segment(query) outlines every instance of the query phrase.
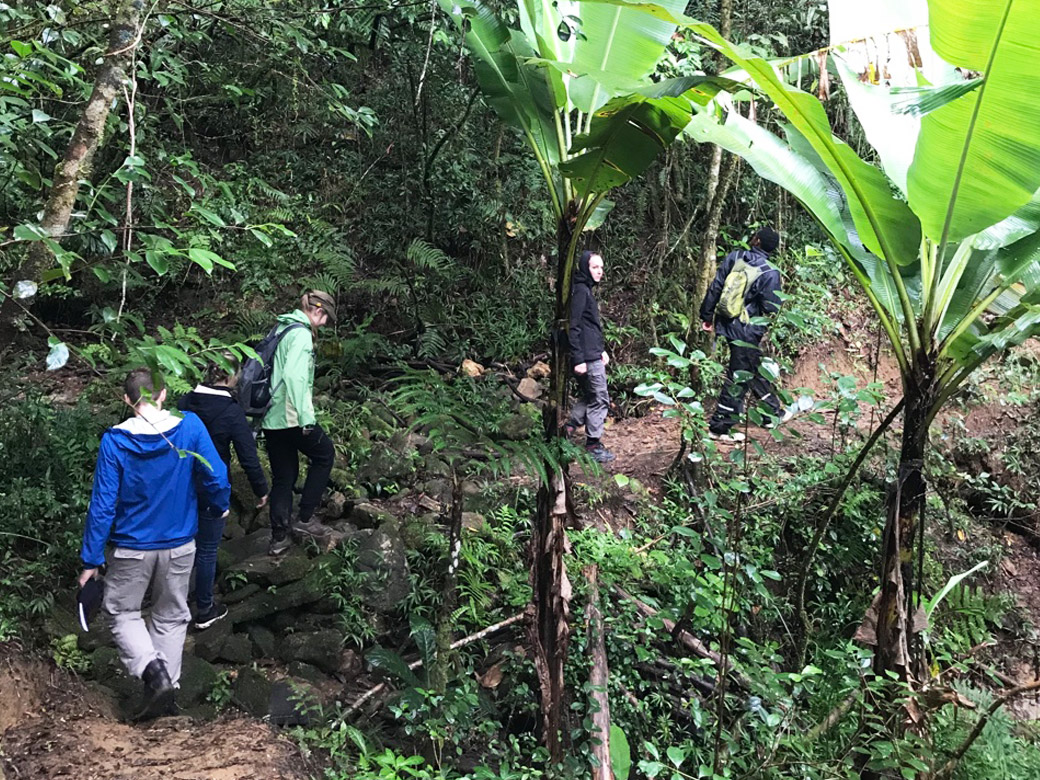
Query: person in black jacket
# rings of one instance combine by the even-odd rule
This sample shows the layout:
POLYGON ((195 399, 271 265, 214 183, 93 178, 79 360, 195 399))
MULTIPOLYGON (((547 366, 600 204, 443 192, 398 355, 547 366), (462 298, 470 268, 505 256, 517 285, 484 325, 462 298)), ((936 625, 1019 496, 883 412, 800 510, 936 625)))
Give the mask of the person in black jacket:
POLYGON ((771 316, 779 310, 781 303, 777 294, 781 289, 780 273, 767 261, 779 244, 779 236, 771 227, 762 227, 750 240, 750 250, 737 250, 726 256, 708 290, 700 309, 703 331, 715 331, 729 342, 730 356, 724 383, 715 411, 709 422, 709 432, 712 438, 731 442, 744 440, 744 433, 730 430, 738 423, 743 411, 744 399, 748 389, 768 408, 768 427, 785 418, 771 383, 759 371, 762 356, 761 343, 766 331, 765 325, 754 322, 754 318, 771 316), (752 268, 751 273, 757 275, 744 293, 744 312, 738 317, 728 317, 716 310, 727 279, 739 260, 752 268), (736 381, 737 371, 748 372, 752 377, 749 382, 736 381))
MULTIPOLYGON (((180 410, 193 412, 201 419, 209 433, 217 452, 230 472, 231 450, 232 444, 253 491, 258 498, 257 509, 266 506, 269 491, 268 482, 258 457, 255 439, 245 414, 233 393, 238 376, 237 363, 232 355, 224 354, 234 369, 230 375, 218 367, 213 367, 205 382, 183 397, 177 405, 180 410)), ((196 540, 195 628, 201 630, 209 627, 227 615, 228 608, 214 599, 214 584, 216 573, 217 552, 223 536, 224 519, 200 511, 198 532, 196 540)))
POLYGON ((570 323, 568 334, 572 365, 577 378, 582 397, 573 407, 569 419, 564 428, 565 435, 571 436, 578 427, 585 425, 587 451, 596 462, 604 463, 614 460, 615 456, 604 447, 601 441, 609 405, 609 399, 605 370, 610 360, 606 352, 598 305, 592 289, 603 277, 604 267, 602 255, 585 250, 580 257, 571 288, 570 323))

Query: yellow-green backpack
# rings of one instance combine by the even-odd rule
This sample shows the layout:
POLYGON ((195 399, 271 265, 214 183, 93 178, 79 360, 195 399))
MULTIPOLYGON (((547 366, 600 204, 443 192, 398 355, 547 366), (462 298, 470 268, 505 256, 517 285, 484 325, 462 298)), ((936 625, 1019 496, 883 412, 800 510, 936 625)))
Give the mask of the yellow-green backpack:
POLYGON ((730 319, 738 318, 743 322, 747 322, 749 318, 745 306, 745 297, 756 280, 764 273, 765 269, 749 264, 742 258, 738 258, 726 278, 718 303, 718 312, 724 317, 730 319))

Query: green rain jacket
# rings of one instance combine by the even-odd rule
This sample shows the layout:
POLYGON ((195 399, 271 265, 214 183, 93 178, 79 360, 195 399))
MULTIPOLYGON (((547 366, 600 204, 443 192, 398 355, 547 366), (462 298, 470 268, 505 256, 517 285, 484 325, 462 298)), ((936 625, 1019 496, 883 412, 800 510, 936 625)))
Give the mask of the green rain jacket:
POLYGON ((298 309, 278 317, 279 332, 291 324, 302 323, 307 327, 292 329, 281 341, 275 353, 272 376, 272 405, 263 419, 262 428, 266 430, 276 430, 313 425, 316 421, 313 405, 314 355, 313 339, 309 320, 304 312, 298 309))

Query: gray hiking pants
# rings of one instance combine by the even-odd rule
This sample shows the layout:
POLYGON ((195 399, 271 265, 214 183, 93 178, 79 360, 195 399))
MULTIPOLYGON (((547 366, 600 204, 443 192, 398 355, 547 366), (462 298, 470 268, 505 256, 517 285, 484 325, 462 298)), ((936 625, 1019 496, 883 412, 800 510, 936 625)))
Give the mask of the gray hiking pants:
POLYGON ((569 424, 575 427, 585 426, 588 439, 599 439, 603 436, 604 425, 609 407, 609 398, 604 364, 601 359, 586 362, 587 370, 585 374, 576 376, 581 397, 572 407, 569 424))
POLYGON ((159 657, 164 661, 171 680, 176 684, 180 676, 184 643, 191 616, 187 601, 189 582, 195 555, 195 542, 191 541, 176 548, 161 550, 137 550, 116 547, 106 575, 103 608, 107 615, 122 661, 130 674, 139 678, 149 663, 159 657), (150 585, 152 594, 150 621, 146 623, 141 613, 142 601, 150 585))

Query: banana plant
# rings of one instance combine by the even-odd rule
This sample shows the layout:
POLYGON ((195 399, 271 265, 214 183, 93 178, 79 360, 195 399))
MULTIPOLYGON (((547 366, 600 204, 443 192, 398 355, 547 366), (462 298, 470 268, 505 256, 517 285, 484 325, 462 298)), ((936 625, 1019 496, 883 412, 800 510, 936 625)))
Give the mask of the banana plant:
MULTIPOLYGON (((506 123, 520 131, 541 169, 557 223, 557 262, 550 393, 543 416, 545 437, 554 442, 562 425, 569 365, 566 351, 571 275, 583 232, 600 226, 613 205, 606 197, 612 189, 640 175, 691 121, 695 106, 706 106, 721 90, 738 86, 732 81, 705 76, 652 83, 649 78, 676 29, 676 22, 656 18, 637 9, 580 0, 517 0, 518 27, 512 27, 481 0, 440 0, 441 7, 461 30, 477 81, 487 102, 506 123)), ((568 637, 569 586, 564 565, 566 519, 572 507, 567 470, 547 463, 532 538, 532 579, 535 614, 531 634, 539 681, 546 743, 554 763, 563 757, 559 735, 564 732, 564 668, 568 637)), ((666 14, 680 14, 686 0, 662 0, 666 14)))
MULTIPOLYGON (((726 56, 737 68, 726 75, 748 83, 772 100, 788 122, 778 136, 730 111, 721 98, 697 116, 686 131, 698 141, 713 142, 746 159, 759 174, 792 193, 819 224, 862 288, 889 340, 900 369, 905 405, 899 469, 883 536, 881 593, 872 608, 877 614, 875 670, 895 673, 906 682, 920 681, 926 670, 913 654, 914 572, 925 491, 923 468, 930 425, 943 406, 985 360, 1040 332, 1040 128, 1036 115, 1040 86, 1034 65, 1040 55, 1040 0, 928 0, 918 46, 907 48, 913 85, 870 83, 882 70, 873 66, 858 71, 837 44, 834 51, 851 102, 882 165, 868 163, 832 133, 825 110, 817 98, 787 84, 772 63, 745 55, 711 28, 647 3, 634 6, 659 19, 676 21, 726 56)), ((883 0, 869 4, 831 0, 832 26, 870 33, 882 6, 892 19, 923 8, 911 0, 883 0)))

